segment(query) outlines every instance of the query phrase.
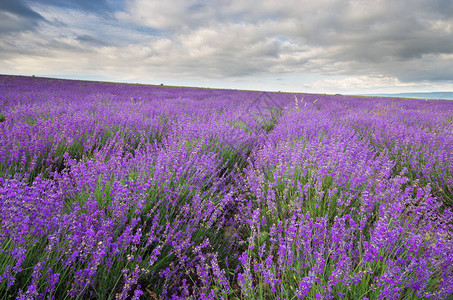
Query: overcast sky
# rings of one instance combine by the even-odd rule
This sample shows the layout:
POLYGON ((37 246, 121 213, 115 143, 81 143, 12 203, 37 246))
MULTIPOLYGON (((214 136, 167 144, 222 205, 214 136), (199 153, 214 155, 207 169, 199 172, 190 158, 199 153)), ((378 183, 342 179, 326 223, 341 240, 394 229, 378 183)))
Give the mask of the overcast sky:
POLYGON ((329 93, 368 93, 438 91, 453 91, 453 0, 263 0, 259 1, 239 0, 166 0, 162 1, 146 0, 0 0, 0 74, 14 74, 143 83, 211 87, 329 93))

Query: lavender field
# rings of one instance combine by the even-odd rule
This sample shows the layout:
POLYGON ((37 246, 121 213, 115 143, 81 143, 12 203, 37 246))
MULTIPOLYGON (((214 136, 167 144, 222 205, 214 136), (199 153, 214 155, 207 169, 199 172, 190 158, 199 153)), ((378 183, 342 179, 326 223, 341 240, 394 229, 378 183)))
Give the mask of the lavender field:
POLYGON ((0 299, 428 299, 447 299, 453 292, 453 102, 224 90, 217 90, 74 81, 0 75, 0 299))

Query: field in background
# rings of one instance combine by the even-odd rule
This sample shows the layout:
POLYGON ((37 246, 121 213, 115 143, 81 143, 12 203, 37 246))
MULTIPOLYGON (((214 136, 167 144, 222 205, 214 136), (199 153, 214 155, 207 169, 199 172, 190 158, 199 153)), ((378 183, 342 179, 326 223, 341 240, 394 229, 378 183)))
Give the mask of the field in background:
POLYGON ((188 299, 402 299, 427 298, 444 299, 453 293, 453 102, 222 90, 197 89, 134 85, 7 76, 0 77, 0 297, 24 299, 188 299))

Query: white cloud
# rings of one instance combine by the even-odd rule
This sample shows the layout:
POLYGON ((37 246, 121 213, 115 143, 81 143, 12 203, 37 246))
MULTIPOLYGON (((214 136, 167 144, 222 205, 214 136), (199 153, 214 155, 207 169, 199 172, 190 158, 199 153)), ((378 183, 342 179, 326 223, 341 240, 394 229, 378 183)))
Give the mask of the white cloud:
POLYGON ((395 93, 407 91, 409 90, 414 92, 433 91, 445 91, 445 88, 452 90, 453 88, 453 83, 447 84, 437 84, 430 82, 400 82, 397 77, 383 76, 371 76, 361 75, 363 76, 344 77, 337 79, 325 79, 317 81, 307 87, 316 92, 322 93, 324 90, 333 93, 347 93, 354 94, 352 93, 360 94, 372 90, 376 93, 395 93))

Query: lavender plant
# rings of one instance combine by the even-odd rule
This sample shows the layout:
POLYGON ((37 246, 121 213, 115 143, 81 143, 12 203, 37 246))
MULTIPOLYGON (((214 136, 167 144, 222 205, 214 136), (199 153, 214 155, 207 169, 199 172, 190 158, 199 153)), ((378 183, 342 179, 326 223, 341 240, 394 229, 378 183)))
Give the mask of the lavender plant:
POLYGON ((446 298, 453 294, 453 176, 453 103, 446 101, 426 101, 319 95, 195 89, 0 76, 0 109, 4 117, 0 123, 0 294, 2 298, 35 299, 389 299, 446 298))

